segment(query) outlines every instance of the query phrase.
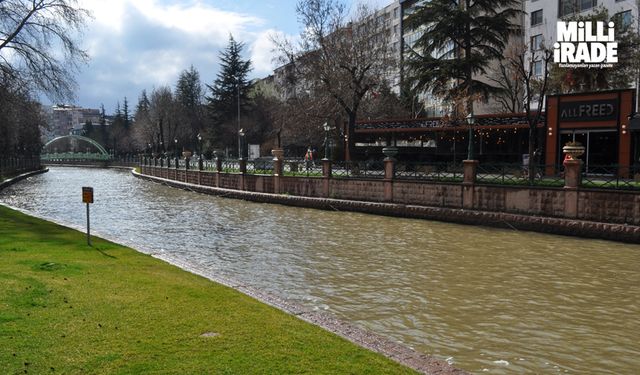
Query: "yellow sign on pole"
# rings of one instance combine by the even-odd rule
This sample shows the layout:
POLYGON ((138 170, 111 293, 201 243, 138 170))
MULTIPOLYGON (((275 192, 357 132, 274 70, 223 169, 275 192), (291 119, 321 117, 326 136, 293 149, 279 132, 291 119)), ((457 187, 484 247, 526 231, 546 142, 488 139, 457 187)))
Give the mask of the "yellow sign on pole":
POLYGON ((82 199, 83 203, 93 203, 93 188, 91 187, 82 187, 82 199))
POLYGON ((90 229, 90 219, 89 204, 94 202, 93 201, 93 188, 91 187, 82 187, 82 197, 83 203, 86 203, 87 225, 87 242, 88 246, 91 246, 90 229))

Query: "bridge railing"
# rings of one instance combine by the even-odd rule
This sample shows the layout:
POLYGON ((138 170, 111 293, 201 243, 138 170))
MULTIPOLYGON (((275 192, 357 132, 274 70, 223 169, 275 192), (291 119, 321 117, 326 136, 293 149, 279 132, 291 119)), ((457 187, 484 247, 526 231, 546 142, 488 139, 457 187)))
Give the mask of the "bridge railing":
POLYGON ((111 159, 111 156, 97 153, 79 153, 68 152, 64 153, 45 153, 40 156, 41 160, 46 161, 106 161, 111 159))
POLYGON ((141 157, 137 155, 125 155, 117 156, 94 153, 51 153, 49 154, 42 154, 40 158, 41 161, 47 164, 93 164, 98 163, 102 165, 106 164, 114 166, 127 166, 134 167, 140 165, 141 161, 141 157))

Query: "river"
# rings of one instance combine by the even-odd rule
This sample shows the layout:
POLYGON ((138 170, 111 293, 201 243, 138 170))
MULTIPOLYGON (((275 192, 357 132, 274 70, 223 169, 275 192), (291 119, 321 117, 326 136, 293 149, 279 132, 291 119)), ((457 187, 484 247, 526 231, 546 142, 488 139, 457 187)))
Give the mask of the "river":
POLYGON ((146 250, 170 255, 314 309, 326 310, 340 318, 423 352, 443 359, 472 373, 509 374, 529 373, 632 374, 640 370, 640 246, 534 233, 351 213, 325 211, 256 203, 204 195, 172 188, 134 178, 129 172, 109 169, 51 168, 50 172, 30 178, 0 192, 0 201, 38 216, 84 227, 86 210, 81 202, 81 186, 94 186, 95 203, 91 207, 92 229, 146 250))

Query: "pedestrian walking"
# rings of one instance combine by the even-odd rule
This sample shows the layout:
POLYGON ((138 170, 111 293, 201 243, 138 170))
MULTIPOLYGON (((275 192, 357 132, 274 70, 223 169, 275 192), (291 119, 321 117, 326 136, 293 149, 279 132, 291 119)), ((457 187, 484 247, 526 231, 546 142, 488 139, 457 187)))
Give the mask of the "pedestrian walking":
POLYGON ((306 152, 305 157, 305 162, 307 171, 311 170, 313 163, 314 158, 313 156, 313 152, 311 148, 311 146, 309 146, 306 152))

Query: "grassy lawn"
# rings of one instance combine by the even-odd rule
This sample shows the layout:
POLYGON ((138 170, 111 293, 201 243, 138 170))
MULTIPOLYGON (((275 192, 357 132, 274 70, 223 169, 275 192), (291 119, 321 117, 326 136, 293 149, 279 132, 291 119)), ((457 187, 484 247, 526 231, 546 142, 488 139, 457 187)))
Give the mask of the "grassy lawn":
POLYGON ((325 373, 329 374, 362 373, 412 373, 409 369, 314 326, 230 289, 125 247, 95 237, 93 249, 87 246, 84 234, 0 206, 0 368, 2 373, 107 373, 236 374, 325 373), (214 333, 209 337, 201 337, 206 332, 214 333))

